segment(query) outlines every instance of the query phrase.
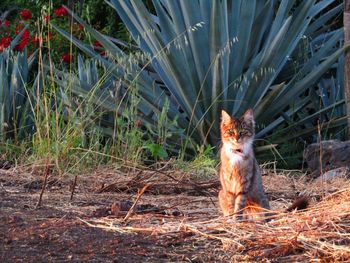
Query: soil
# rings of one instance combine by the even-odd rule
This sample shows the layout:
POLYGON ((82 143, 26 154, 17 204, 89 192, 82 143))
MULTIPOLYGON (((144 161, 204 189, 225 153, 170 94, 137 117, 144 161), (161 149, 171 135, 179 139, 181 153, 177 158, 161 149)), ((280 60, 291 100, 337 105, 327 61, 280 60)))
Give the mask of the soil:
MULTIPOLYGON (((220 217, 217 205, 217 178, 192 181, 180 174, 160 174, 148 171, 136 173, 132 177, 114 171, 101 169, 90 174, 79 175, 72 200, 70 200, 74 176, 58 177, 50 176, 43 198, 41 206, 36 207, 42 187, 43 176, 14 170, 0 170, 0 262, 226 262, 232 257, 222 241, 199 232, 182 230, 182 225, 209 220, 227 220, 220 217), (144 177, 150 186, 142 196, 139 189, 133 186, 142 184, 144 177), (125 220, 127 214, 138 195, 139 190, 139 200, 132 214, 125 220)), ((294 179, 281 179, 280 186, 273 189, 274 183, 266 181, 268 177, 264 176, 273 209, 287 206, 295 196, 282 188, 299 192, 298 188, 306 186, 296 184, 294 179)))
MULTIPOLYGON (((120 232, 88 226, 84 221, 91 219, 114 219, 122 221, 123 217, 111 215, 111 205, 122 200, 133 203, 136 193, 131 190, 120 193, 112 192, 100 192, 101 186, 119 180, 121 175, 115 175, 113 179, 107 171, 97 171, 93 174, 78 176, 78 182, 73 199, 70 201, 71 191, 71 180, 49 180, 47 188, 43 196, 42 206, 36 208, 41 190, 43 176, 13 172, 1 170, 0 178, 0 262, 182 262, 201 262, 200 255, 206 251, 197 251, 195 242, 183 236, 174 236, 160 237, 155 233, 120 232), (93 179, 98 175, 98 180, 93 179)), ((155 207, 162 205, 173 208, 166 210, 132 215, 130 219, 121 223, 125 226, 145 224, 151 220, 153 225, 168 220, 190 220, 200 215, 191 216, 186 203, 190 203, 192 208, 205 208, 206 212, 216 216, 218 211, 208 196, 195 196, 181 195, 174 193, 170 195, 155 195, 146 193, 139 203, 150 204, 155 207)), ((208 255, 202 255, 208 259, 208 255)))

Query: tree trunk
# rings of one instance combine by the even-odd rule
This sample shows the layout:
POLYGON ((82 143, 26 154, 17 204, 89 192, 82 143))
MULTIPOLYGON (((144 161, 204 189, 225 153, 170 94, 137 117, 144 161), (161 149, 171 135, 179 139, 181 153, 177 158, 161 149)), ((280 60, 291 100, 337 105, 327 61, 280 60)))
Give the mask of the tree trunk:
MULTIPOLYGON (((346 106, 347 120, 347 136, 350 141, 350 52, 345 53, 344 68, 344 89, 346 106)), ((350 0, 344 0, 344 14, 343 18, 344 30, 344 45, 350 44, 350 0)))

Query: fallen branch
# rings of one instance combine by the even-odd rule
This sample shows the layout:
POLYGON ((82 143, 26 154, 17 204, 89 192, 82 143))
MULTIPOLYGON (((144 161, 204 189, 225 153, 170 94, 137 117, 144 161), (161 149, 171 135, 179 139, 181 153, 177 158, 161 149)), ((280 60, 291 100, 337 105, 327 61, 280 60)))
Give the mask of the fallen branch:
POLYGON ((123 220, 124 221, 128 220, 133 213, 134 211, 134 209, 137 204, 139 200, 146 190, 146 189, 151 185, 147 184, 139 191, 138 192, 136 199, 134 203, 131 207, 126 215, 123 220))

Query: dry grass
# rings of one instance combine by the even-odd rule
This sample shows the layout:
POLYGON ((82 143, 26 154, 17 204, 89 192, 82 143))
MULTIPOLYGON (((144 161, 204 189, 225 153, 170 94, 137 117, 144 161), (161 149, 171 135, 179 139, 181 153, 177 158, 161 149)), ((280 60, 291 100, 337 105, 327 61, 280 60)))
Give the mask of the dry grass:
MULTIPOLYGON (((161 253, 174 262, 214 262, 327 262, 350 261, 350 180, 346 178, 338 178, 328 182, 310 181, 306 174, 285 171, 281 172, 264 171, 264 182, 273 211, 284 211, 298 194, 306 194, 310 196, 311 203, 308 209, 300 212, 284 213, 280 212, 270 221, 266 223, 260 221, 236 222, 229 218, 220 217, 217 199, 218 177, 208 178, 204 181, 192 180, 192 175, 179 171, 137 171, 127 176, 119 171, 112 169, 101 170, 78 177, 78 191, 73 203, 62 201, 62 193, 49 189, 44 205, 47 207, 51 206, 65 214, 76 210, 75 216, 79 216, 80 220, 89 226, 119 233, 122 236, 134 236, 135 246, 145 253, 145 258, 150 257, 151 262, 161 253), (148 213, 144 214, 133 214, 125 220, 125 216, 109 216, 96 218, 93 214, 97 204, 103 207, 109 206, 114 202, 125 200, 134 202, 137 195, 137 189, 142 189, 147 183, 153 186, 139 198, 139 204, 151 204, 162 208, 171 212, 167 214, 148 213), (140 235, 148 238, 148 244, 138 242, 140 235), (204 194, 194 195, 194 189, 201 189, 204 194), (170 213, 175 209, 181 213, 175 215, 170 213), (112 191, 100 191, 108 188, 112 191)), ((27 185, 28 179, 36 181, 39 177, 29 174, 11 171, 2 173, 3 182, 12 182, 8 185, 27 185)), ((14 192, 6 186, 6 195, 24 194, 16 188, 14 192)), ((69 196, 69 191, 65 190, 65 195, 69 196)), ((38 194, 32 195, 36 199, 38 194)))
MULTIPOLYGON (((350 261, 350 181, 345 178, 340 178, 324 184, 312 182, 307 182, 306 176, 293 177, 287 172, 267 175, 263 178, 269 195, 273 199, 271 203, 274 210, 280 210, 288 205, 295 196, 296 192, 309 195, 312 199, 310 208, 301 212, 285 213, 279 212, 268 224, 260 221, 252 222, 235 222, 231 219, 218 217, 218 211, 208 203, 195 213, 191 213, 191 205, 177 206, 180 210, 185 212, 183 217, 147 215, 135 215, 126 222, 122 219, 110 217, 82 221, 90 226, 123 233, 139 233, 156 236, 159 243, 171 239, 179 243, 196 245, 198 251, 208 251, 199 258, 232 261, 255 261, 268 260, 277 262, 304 261, 330 262, 339 261, 350 261)), ((164 203, 167 197, 159 197, 157 202, 164 203)), ((149 198, 145 196, 144 201, 150 202, 149 198)))

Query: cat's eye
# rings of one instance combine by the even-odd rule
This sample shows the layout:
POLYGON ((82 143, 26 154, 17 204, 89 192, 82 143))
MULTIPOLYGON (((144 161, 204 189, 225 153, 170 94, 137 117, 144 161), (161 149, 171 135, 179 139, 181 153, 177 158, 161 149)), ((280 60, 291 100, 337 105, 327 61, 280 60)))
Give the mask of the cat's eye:
POLYGON ((249 127, 246 123, 242 123, 241 126, 242 129, 245 130, 249 129, 249 127))
POLYGON ((231 129, 227 132, 231 135, 234 135, 235 133, 234 129, 231 129))

